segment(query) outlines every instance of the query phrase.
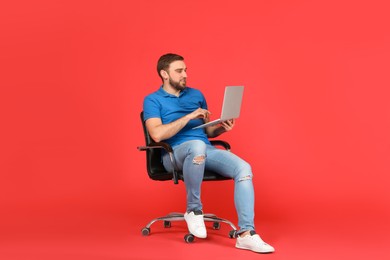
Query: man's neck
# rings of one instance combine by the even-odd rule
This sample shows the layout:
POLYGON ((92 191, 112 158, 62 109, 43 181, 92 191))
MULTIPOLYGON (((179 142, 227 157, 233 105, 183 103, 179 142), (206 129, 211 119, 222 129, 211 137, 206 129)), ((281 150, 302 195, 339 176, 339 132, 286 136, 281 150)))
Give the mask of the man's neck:
POLYGON ((180 94, 181 90, 179 90, 173 87, 168 83, 169 84, 163 84, 163 89, 168 93, 174 95, 178 97, 180 94))

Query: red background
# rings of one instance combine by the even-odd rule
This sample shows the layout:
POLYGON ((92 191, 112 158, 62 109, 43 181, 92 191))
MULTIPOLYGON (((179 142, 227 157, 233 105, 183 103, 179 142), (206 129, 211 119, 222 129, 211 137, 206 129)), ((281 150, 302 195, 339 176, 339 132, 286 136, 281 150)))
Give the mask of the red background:
MULTIPOLYGON (((234 242, 215 231, 206 239, 187 246, 181 239, 186 227, 178 223, 179 229, 153 233, 148 237, 141 237, 140 229, 153 217, 173 211, 184 211, 184 184, 175 186, 170 182, 153 182, 146 177, 144 154, 135 148, 144 143, 139 117, 144 96, 161 85, 155 69, 158 57, 167 52, 175 52, 184 56, 188 69, 188 85, 201 89, 207 97, 210 109, 215 115, 219 113, 225 85, 246 85, 242 113, 234 130, 222 137, 232 143, 233 151, 251 163, 255 175, 256 201, 256 224, 264 239, 276 247, 277 253, 266 257, 282 259, 388 259, 390 200, 389 192, 390 152, 389 57, 389 10, 386 1, 254 1, 186 1, 169 0, 165 1, 8 1, 0 4, 0 114, 1 118, 0 195, 0 255, 2 259, 181 259, 207 255, 216 258, 259 257, 252 253, 234 249, 234 242)), ((236 221, 233 203, 232 182, 203 184, 203 198, 205 209, 236 221)))

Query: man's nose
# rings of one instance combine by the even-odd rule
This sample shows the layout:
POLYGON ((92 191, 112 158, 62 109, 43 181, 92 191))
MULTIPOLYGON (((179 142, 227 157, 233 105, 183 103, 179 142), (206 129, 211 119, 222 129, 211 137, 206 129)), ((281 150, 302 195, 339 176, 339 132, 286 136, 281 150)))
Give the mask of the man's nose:
POLYGON ((182 76, 186 78, 187 77, 187 73, 184 71, 183 70, 182 76))

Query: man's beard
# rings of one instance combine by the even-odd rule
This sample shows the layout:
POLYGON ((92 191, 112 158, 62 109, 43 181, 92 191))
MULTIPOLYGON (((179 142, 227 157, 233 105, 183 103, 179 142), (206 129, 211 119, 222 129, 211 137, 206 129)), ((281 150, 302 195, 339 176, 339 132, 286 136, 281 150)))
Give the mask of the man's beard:
POLYGON ((178 82, 179 81, 173 81, 170 77, 169 79, 169 83, 173 88, 177 90, 181 90, 185 89, 186 85, 186 80, 185 78, 178 82))

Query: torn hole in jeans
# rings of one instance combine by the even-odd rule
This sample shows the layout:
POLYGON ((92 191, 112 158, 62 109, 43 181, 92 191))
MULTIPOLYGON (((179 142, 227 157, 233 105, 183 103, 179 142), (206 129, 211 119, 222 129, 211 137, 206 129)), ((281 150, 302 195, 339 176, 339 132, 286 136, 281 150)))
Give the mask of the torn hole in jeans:
POLYGON ((249 180, 253 179, 252 178, 252 176, 250 175, 246 175, 246 176, 239 178, 238 182, 239 180, 239 182, 249 180))
POLYGON ((196 156, 194 157, 192 162, 194 163, 192 164, 201 165, 203 162, 204 164, 205 159, 205 155, 198 155, 200 156, 196 156))

